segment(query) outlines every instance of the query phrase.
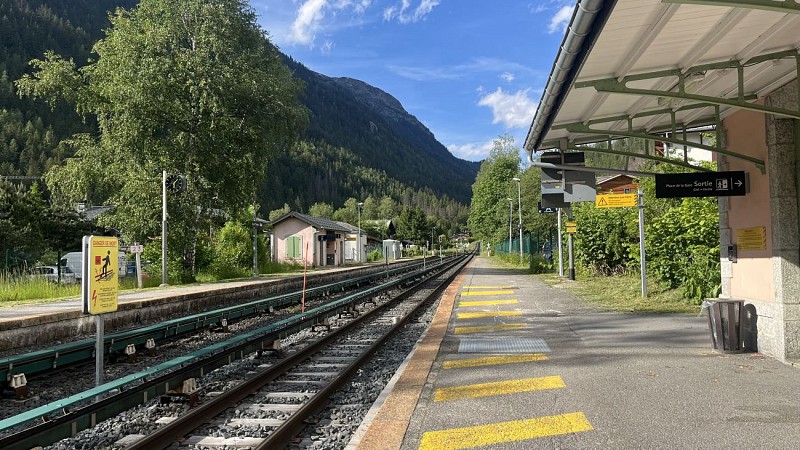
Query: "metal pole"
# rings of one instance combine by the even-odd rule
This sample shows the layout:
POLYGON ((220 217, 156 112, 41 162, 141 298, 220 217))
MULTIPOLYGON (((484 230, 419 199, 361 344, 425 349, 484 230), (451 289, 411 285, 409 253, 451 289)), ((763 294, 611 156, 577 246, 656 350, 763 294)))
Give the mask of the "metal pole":
POLYGON ((558 207, 557 216, 557 238, 558 250, 559 272, 559 276, 563 277, 564 275, 563 259, 562 238, 562 209, 558 207))
POLYGON ((522 260, 523 254, 523 244, 522 240, 523 236, 522 222, 521 203, 521 180, 517 179, 518 189, 518 208, 519 220, 518 224, 519 230, 519 239, 520 261, 522 260))
POLYGON ((161 286, 165 286, 168 284, 167 279, 167 192, 166 185, 167 173, 165 169, 162 173, 162 281, 161 286))
POLYGON ((509 196, 507 199, 509 202, 509 240, 508 253, 510 254, 512 251, 512 228, 513 206, 513 201, 509 196))
POLYGON ((95 314, 96 330, 96 343, 95 347, 96 359, 96 386, 103 384, 103 378, 104 348, 104 323, 102 314, 95 314))
POLYGON ((357 257, 358 262, 363 262, 361 256, 362 250, 361 252, 362 247, 361 240, 361 206, 364 204, 360 202, 357 203, 358 219, 358 230, 357 247, 358 259, 357 257))
MULTIPOLYGON (((574 244, 573 233, 568 233, 569 272, 569 279, 573 281, 575 280, 574 250, 574 244)), ((573 220, 572 210, 568 208, 567 214, 568 220, 573 220)))
POLYGON ((257 240, 258 234, 258 230, 254 219, 253 226, 253 250, 254 254, 253 259, 253 277, 259 277, 258 262, 258 244, 257 240))
POLYGON ((640 260, 641 282, 641 289, 642 297, 647 297, 646 263, 645 254, 645 238, 644 215, 644 202, 643 189, 639 187, 638 192, 639 216, 639 226, 640 248, 640 260))

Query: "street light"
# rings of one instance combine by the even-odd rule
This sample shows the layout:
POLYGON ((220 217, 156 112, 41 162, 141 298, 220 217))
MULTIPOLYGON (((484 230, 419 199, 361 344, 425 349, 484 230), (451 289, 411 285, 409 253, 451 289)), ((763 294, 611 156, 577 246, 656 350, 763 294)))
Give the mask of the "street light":
POLYGON ((510 197, 506 197, 509 203, 509 246, 508 251, 509 255, 511 253, 512 245, 512 225, 513 205, 513 201, 510 197))
POLYGON ((361 254, 362 254, 361 247, 361 207, 363 206, 363 202, 359 202, 358 204, 357 202, 358 220, 358 237, 357 244, 358 262, 363 262, 361 254))
POLYGON ((519 228, 520 250, 520 261, 523 257, 522 230, 522 226, 521 203, 521 181, 519 177, 515 177, 511 179, 516 182, 518 186, 518 202, 519 222, 518 224, 519 228))

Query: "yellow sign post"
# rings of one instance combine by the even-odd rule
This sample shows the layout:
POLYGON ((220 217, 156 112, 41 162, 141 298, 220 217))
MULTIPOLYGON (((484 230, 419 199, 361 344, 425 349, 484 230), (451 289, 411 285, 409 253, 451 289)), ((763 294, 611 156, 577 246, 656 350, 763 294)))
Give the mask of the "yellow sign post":
POLYGON ((118 241, 116 237, 94 236, 85 236, 83 242, 83 269, 82 288, 83 312, 90 314, 99 314, 116 311, 118 306, 118 241))
POLYGON ((638 206, 638 198, 637 194, 598 194, 595 201, 596 207, 601 208, 633 207, 638 206))
POLYGON ((106 351, 104 344, 104 320, 101 314, 116 311, 118 307, 118 241, 116 237, 94 236, 84 236, 82 243, 82 272, 81 295, 83 306, 83 313, 95 315, 96 337, 95 351, 96 357, 96 385, 98 386, 103 383, 103 364, 106 351))

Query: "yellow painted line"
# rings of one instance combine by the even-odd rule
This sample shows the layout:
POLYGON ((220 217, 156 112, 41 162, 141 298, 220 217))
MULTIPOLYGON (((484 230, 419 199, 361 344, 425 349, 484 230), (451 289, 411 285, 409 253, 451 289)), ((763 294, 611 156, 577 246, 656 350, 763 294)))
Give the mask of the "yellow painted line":
POLYGON ((475 333, 480 332, 502 331, 513 330, 521 329, 526 327, 526 324, 522 323, 516 323, 514 324, 506 324, 486 326, 479 326, 457 327, 456 326, 454 330, 455 334, 475 333))
POLYGON ((458 307, 469 307, 492 306, 518 304, 518 299, 510 299, 506 300, 500 300, 478 301, 467 301, 458 303, 458 307))
POLYGON ((445 361, 443 365, 443 369, 448 369, 467 368, 483 366, 508 364, 528 362, 534 362, 545 361, 549 359, 548 355, 538 353, 532 354, 513 355, 501 356, 494 356, 445 361))
POLYGON ((565 384, 560 376, 549 376, 485 383, 462 386, 457 386, 438 389, 434 392, 434 402, 449 401, 470 398, 477 398, 511 394, 522 392, 530 392, 555 389, 564 388, 565 384))
POLYGON ((502 317, 521 316, 523 311, 482 311, 480 312, 475 312, 457 313, 457 319, 470 319, 479 318, 498 317, 502 317))
POLYGON ((470 286, 466 286, 463 288, 464 290, 477 289, 514 289, 517 287, 509 286, 482 286, 472 285, 470 286))
POLYGON ((461 295, 464 296, 480 296, 501 295, 508 295, 516 293, 514 290, 488 290, 486 291, 462 292, 461 295))
POLYGON ((433 431, 424 433, 419 450, 456 450, 539 438, 594 430, 582 411, 560 415, 542 417, 531 419, 503 422, 485 425, 445 430, 433 431))

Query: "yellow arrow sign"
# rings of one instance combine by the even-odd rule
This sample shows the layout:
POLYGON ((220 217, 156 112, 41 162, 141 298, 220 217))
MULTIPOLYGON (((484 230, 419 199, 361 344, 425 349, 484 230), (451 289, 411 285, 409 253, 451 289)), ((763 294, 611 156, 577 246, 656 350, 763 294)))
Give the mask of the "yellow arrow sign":
POLYGON ((631 207, 635 207, 638 203, 637 194, 598 194, 596 197, 596 207, 601 208, 631 207))

